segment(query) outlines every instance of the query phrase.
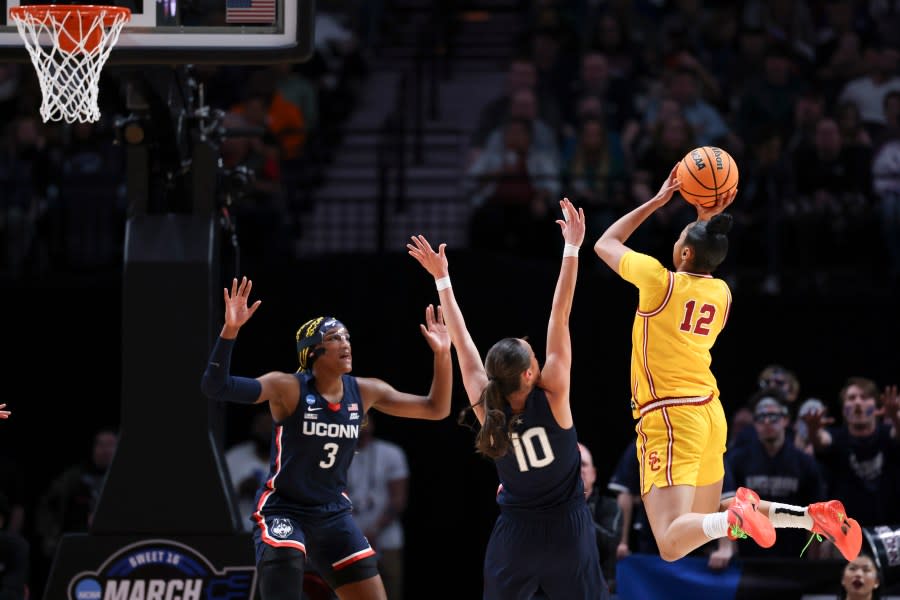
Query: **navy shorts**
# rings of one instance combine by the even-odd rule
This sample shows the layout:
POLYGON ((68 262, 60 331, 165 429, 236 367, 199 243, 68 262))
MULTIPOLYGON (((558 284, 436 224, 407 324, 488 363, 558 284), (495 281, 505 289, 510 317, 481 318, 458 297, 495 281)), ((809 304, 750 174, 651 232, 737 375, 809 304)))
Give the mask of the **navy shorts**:
POLYGON ((608 584, 603 576, 596 543, 595 530, 590 511, 585 503, 579 502, 568 507, 549 512, 503 509, 496 521, 487 546, 484 567, 484 600, 519 600, 529 598, 541 587, 550 600, 609 600, 608 584))
POLYGON ((376 554, 356 523, 349 509, 339 512, 298 518, 294 515, 290 516, 274 514, 266 516, 264 522, 254 528, 254 540, 256 552, 256 559, 258 563, 266 546, 282 548, 292 548, 304 554, 314 570, 330 583, 341 580, 340 571, 363 559, 376 554))

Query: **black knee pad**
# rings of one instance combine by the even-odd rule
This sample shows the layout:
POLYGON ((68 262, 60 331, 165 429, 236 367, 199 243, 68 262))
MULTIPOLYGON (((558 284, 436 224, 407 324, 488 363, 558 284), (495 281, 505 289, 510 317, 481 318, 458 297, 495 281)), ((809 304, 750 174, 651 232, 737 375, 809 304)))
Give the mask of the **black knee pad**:
POLYGON ((266 546, 257 567, 258 586, 261 600, 297 600, 301 598, 303 593, 304 573, 306 558, 304 554, 298 550, 290 548, 278 548, 266 546))
POLYGON ((358 582, 372 577, 378 574, 377 559, 374 555, 359 560, 344 568, 336 571, 331 571, 328 573, 322 573, 323 577, 329 584, 334 589, 346 584, 358 582))

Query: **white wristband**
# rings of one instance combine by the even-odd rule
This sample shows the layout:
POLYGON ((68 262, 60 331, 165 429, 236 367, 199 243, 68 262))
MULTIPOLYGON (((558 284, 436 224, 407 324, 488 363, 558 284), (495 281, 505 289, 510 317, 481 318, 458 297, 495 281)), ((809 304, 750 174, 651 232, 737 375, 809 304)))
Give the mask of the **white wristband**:
POLYGON ((451 287, 450 276, 446 276, 435 280, 436 287, 439 292, 450 287, 451 287))
POLYGON ((580 248, 574 245, 566 243, 564 247, 563 257, 578 257, 580 248))

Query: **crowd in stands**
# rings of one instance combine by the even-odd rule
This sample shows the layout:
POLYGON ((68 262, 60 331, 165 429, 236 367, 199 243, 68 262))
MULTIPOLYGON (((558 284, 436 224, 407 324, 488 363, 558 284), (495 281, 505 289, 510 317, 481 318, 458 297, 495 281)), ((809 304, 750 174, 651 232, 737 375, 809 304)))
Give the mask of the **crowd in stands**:
MULTIPOLYGON (((778 3, 748 0, 702 4, 693 0, 654 2, 536 0, 520 3, 526 26, 508 68, 507 84, 489 104, 473 109, 471 139, 461 161, 466 172, 463 202, 471 202, 470 246, 539 257, 554 242, 550 214, 561 194, 584 206, 590 221, 589 237, 596 237, 613 219, 652 194, 675 162, 696 145, 719 145, 737 159, 741 175, 728 277, 735 286, 749 273, 748 282, 764 293, 777 294, 786 286, 809 292, 831 291, 850 282, 891 288, 900 278, 900 24, 894 2, 819 0, 778 3)), ((371 56, 390 20, 390 4, 357 11, 350 2, 346 14, 322 12, 317 18, 315 53, 307 63, 270 66, 196 66, 193 76, 205 86, 208 105, 224 112, 223 169, 253 172, 241 203, 247 251, 280 255, 302 233, 304 208, 341 136, 341 126, 360 99, 371 56)), ((114 119, 126 113, 124 81, 114 65, 103 71, 100 123, 79 125, 41 124, 35 111, 41 93, 30 64, 0 65, 0 115, 4 142, 0 158, 0 179, 4 184, 2 235, 5 273, 13 276, 115 263, 121 256, 122 223, 128 212, 125 161, 114 119)), ((693 214, 685 202, 673 202, 638 231, 636 240, 651 254, 668 252, 664 244, 693 214)))
MULTIPOLYGON (((596 238, 612 220, 652 195, 676 162, 695 146, 716 145, 730 152, 740 167, 739 197, 731 209, 738 222, 732 240, 730 284, 739 284, 738 270, 755 275, 750 281, 764 293, 778 294, 786 284, 803 291, 820 292, 843 285, 848 274, 882 285, 896 285, 900 271, 897 198, 900 149, 900 59, 897 8, 892 2, 833 0, 776 3, 755 0, 703 3, 690 0, 667 2, 573 2, 546 0, 530 2, 529 27, 509 67, 506 88, 482 109, 469 146, 467 186, 474 211, 470 240, 477 246, 524 254, 543 253, 537 232, 544 231, 552 244, 553 228, 542 228, 559 195, 567 195, 584 207, 591 222, 587 236, 596 238), (499 226, 507 235, 486 236, 483 231, 499 226), (505 228, 496 218, 501 213, 508 216, 505 228)), ((694 214, 685 202, 673 202, 637 232, 644 251, 667 257, 667 244, 694 214)))

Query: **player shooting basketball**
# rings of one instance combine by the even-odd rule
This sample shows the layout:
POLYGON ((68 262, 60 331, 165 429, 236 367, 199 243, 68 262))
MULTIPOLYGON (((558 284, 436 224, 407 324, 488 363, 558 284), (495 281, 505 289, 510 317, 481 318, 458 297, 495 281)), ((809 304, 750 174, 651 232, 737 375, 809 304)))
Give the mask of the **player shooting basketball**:
POLYGON ((684 227, 673 249, 674 272, 667 269, 655 258, 632 250, 624 244, 643 221, 668 202, 680 188, 676 165, 655 196, 617 220, 601 236, 593 247, 600 258, 621 277, 639 288, 639 301, 632 332, 631 407, 636 424, 642 498, 662 559, 674 562, 713 539, 750 537, 764 548, 775 543, 775 527, 804 528, 833 542, 847 560, 853 560, 861 549, 862 533, 857 521, 848 518, 841 502, 833 500, 800 507, 761 500, 754 491, 742 487, 719 511, 724 472, 723 456, 726 448, 727 425, 715 378, 710 369, 711 349, 727 321, 732 298, 728 283, 711 275, 726 257, 732 217, 723 211, 736 199, 737 187, 716 197, 715 202, 706 207, 697 205, 697 220, 684 227))

